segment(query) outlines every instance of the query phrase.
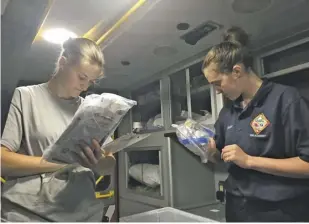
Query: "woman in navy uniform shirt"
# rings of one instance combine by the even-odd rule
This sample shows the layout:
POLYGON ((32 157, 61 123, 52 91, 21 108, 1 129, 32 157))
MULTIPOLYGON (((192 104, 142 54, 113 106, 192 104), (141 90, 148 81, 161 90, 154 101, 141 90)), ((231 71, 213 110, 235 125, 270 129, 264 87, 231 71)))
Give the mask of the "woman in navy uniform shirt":
POLYGON ((284 221, 309 221, 309 102, 301 96, 295 88, 261 80, 253 70, 253 60, 252 56, 246 47, 248 42, 248 35, 241 28, 233 27, 224 34, 224 41, 211 49, 205 58, 202 69, 208 81, 216 87, 217 92, 232 100, 233 104, 229 108, 224 107, 221 111, 215 126, 216 134, 214 141, 211 140, 209 154, 212 162, 225 161, 229 175, 226 181, 226 222, 258 222, 265 221, 269 222, 284 221))

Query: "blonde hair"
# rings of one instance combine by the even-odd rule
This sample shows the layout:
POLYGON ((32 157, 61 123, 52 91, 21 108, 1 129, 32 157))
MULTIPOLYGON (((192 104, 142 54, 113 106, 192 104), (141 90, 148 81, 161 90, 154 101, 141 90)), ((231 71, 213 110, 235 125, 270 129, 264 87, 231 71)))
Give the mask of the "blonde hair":
MULTIPOLYGON (((104 56, 99 46, 94 42, 93 41, 86 38, 71 38, 69 39, 63 43, 62 47, 62 51, 58 60, 59 61, 62 56, 68 59, 69 63, 75 64, 85 62, 93 65, 94 64, 98 65, 101 69, 102 75, 103 73, 105 63, 104 56)), ((58 70, 58 68, 55 69, 58 70)))
POLYGON ((241 62, 247 70, 252 69, 253 65, 253 58, 251 53, 248 49, 247 46, 249 42, 249 36, 245 31, 238 27, 232 27, 223 34, 223 42, 211 48, 211 49, 207 54, 205 58, 202 67, 202 71, 212 63, 217 64, 219 72, 225 73, 229 73, 233 71, 233 66, 241 62))

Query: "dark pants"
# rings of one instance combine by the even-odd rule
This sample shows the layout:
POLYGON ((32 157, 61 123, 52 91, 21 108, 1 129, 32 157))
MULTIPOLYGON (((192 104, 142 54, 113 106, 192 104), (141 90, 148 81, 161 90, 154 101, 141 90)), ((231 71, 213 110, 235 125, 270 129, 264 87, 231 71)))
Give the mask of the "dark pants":
POLYGON ((302 197, 279 202, 273 202, 261 200, 252 199, 248 199, 243 197, 235 196, 231 194, 227 193, 226 196, 226 221, 229 222, 309 222, 309 197, 302 197))

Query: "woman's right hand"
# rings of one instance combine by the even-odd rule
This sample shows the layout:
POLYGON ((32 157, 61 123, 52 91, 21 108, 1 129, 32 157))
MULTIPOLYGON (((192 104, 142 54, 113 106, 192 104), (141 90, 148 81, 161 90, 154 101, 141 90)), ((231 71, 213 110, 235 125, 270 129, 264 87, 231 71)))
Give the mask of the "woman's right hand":
POLYGON ((116 160, 112 153, 110 152, 105 152, 102 148, 103 152, 103 155, 101 159, 100 159, 96 165, 94 170, 99 174, 101 175, 101 176, 110 174, 112 173, 114 168, 116 164, 116 160))
POLYGON ((115 163, 115 159, 112 153, 105 153, 105 151, 101 148, 99 142, 93 138, 91 146, 88 145, 84 142, 80 142, 79 146, 80 150, 78 150, 78 157, 77 159, 82 166, 89 168, 95 171, 99 174, 106 173, 108 169, 109 170, 114 167, 115 163))
POLYGON ((207 150, 207 154, 208 158, 211 162, 216 163, 220 162, 221 159, 220 154, 216 146, 215 140, 213 138, 209 138, 209 141, 207 150))
POLYGON ((216 144, 214 139, 213 138, 209 138, 208 146, 208 150, 209 149, 211 150, 216 149, 216 144))

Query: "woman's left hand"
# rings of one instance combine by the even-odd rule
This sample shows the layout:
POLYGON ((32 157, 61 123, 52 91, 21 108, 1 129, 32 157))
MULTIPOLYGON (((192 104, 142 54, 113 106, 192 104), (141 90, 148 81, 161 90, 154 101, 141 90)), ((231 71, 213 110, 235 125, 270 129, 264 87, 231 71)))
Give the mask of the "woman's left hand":
POLYGON ((242 150, 238 145, 234 144, 235 145, 230 145, 226 146, 222 149, 222 153, 221 155, 222 159, 226 162, 232 162, 241 167, 245 169, 250 169, 250 161, 251 157, 242 150))

